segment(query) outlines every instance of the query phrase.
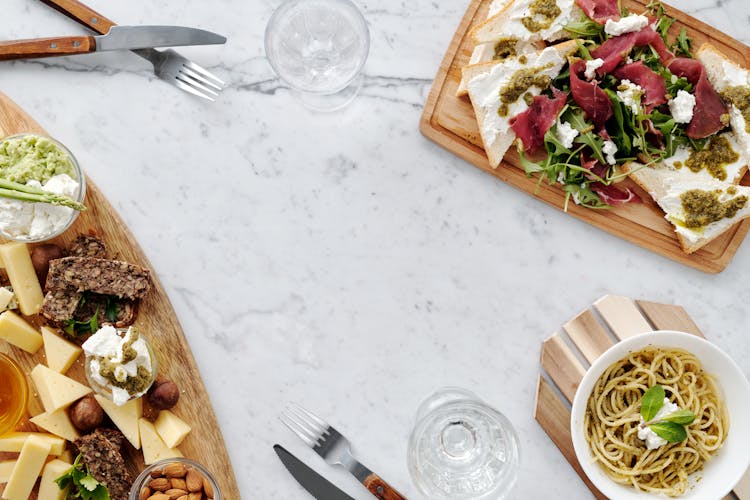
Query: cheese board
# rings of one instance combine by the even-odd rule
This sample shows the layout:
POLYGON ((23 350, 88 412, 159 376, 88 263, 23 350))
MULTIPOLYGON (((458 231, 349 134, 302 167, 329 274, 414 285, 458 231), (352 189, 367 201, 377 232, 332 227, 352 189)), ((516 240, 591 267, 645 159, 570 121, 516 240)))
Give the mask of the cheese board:
MULTIPOLYGON (((511 148, 497 168, 492 168, 483 147, 478 125, 470 99, 455 95, 461 81, 462 68, 468 64, 475 44, 468 32, 487 17, 491 0, 472 0, 457 30, 437 73, 420 121, 420 131, 427 137, 456 155, 506 183, 531 195, 560 210, 565 208, 565 193, 558 187, 526 176, 515 148, 511 148)), ((643 189, 628 179, 621 183, 639 195, 644 203, 631 203, 604 210, 589 209, 570 203, 567 207, 567 213, 585 222, 661 255, 708 273, 718 273, 727 267, 750 229, 750 220, 738 223, 712 242, 694 253, 688 254, 683 251, 672 227, 659 207, 643 189)), ((693 39, 695 48, 708 41, 731 60, 746 68, 750 66, 750 48, 700 21, 670 6, 665 5, 666 14, 677 19, 670 31, 676 33, 684 27, 693 39)), ((648 2, 637 0, 626 0, 621 3, 634 12, 642 12, 648 2)), ((750 186, 750 175, 745 175, 740 184, 750 186)))
MULTIPOLYGON (((534 417, 589 489, 595 498, 607 499, 591 482, 583 471, 576 457, 570 431, 570 403, 588 367, 605 351, 617 342, 641 333, 656 330, 675 330, 701 336, 702 332, 682 306, 639 300, 633 300, 629 297, 606 295, 562 326, 562 332, 555 332, 542 343, 540 362, 543 373, 538 376, 534 412, 534 417)), ((750 469, 733 489, 733 496, 728 496, 723 500, 750 500, 750 469)))
MULTIPOLYGON (((179 401, 172 411, 193 429, 180 444, 179 449, 186 458, 191 458, 199 462, 213 475, 224 498, 233 499, 241 498, 223 438, 206 389, 186 338, 165 291, 156 274, 151 272, 152 287, 147 296, 141 301, 135 326, 147 335, 158 362, 158 372, 177 383, 180 391, 179 401)), ((85 204, 88 209, 80 214, 72 226, 50 242, 66 249, 79 234, 94 235, 104 243, 113 258, 148 268, 148 260, 126 226, 96 186, 87 178, 85 204)), ((16 431, 43 432, 28 419, 43 412, 41 400, 29 373, 38 365, 51 363, 45 356, 44 347, 32 355, 4 341, 0 341, 0 352, 8 355, 18 363, 26 375, 30 391, 27 411, 16 431)), ((0 92, 0 137, 24 132, 48 135, 37 122, 6 96, 0 92)), ((134 479, 144 468, 143 454, 129 445, 122 450, 129 473, 134 479)), ((84 368, 84 356, 80 354, 65 375, 83 384, 87 384, 84 368)), ((24 317, 33 326, 38 328, 45 323, 39 315, 24 317)), ((16 459, 18 453, 0 452, 0 461, 16 459)), ((146 408, 143 416, 152 421, 157 417, 155 410, 146 408)), ((39 484, 29 498, 36 499, 39 484)))

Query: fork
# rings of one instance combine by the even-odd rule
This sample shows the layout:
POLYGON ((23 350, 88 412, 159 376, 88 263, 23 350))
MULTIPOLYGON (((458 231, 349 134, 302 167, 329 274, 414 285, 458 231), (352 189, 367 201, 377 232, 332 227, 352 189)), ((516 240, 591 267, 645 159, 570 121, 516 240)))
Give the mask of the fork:
MULTIPOLYGON (((153 63, 155 76, 185 91, 208 100, 212 101, 223 88, 224 82, 208 71, 171 49, 163 50, 158 50, 150 48, 131 51, 153 63)), ((77 0, 40 0, 83 25, 100 34, 106 34, 115 23, 77 0)))
POLYGON ((376 497, 381 500, 407 500, 404 496, 399 493, 376 474, 355 459, 350 450, 350 442, 335 429, 314 414, 294 403, 290 403, 281 414, 280 420, 329 464, 342 466, 356 478, 376 497))

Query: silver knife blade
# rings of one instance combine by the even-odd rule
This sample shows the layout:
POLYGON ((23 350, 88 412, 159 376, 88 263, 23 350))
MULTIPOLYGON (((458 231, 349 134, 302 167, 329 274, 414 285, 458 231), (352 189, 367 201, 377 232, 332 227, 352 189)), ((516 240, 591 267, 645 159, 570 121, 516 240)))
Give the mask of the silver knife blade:
POLYGON ((281 446, 276 444, 273 448, 285 467, 298 482, 302 486, 317 500, 355 500, 312 469, 281 446))
POLYGON ((203 45, 222 44, 226 42, 226 37, 212 32, 196 28, 173 26, 113 26, 106 35, 94 36, 97 51, 146 49, 147 48, 195 45, 203 45))

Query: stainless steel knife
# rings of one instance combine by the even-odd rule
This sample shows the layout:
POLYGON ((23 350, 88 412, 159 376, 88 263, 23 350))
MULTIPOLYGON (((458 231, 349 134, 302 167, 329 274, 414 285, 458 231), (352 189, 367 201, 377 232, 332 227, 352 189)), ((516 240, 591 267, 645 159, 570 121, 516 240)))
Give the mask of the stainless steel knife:
POLYGON ((75 36, 32 39, 0 42, 0 60, 35 58, 72 55, 90 53, 97 51, 126 50, 192 45, 201 45, 222 44, 226 42, 225 37, 215 33, 195 28, 172 26, 113 26, 106 35, 94 36, 75 36))
POLYGON ((315 498, 319 500, 355 500, 297 458, 281 446, 277 444, 272 447, 286 468, 298 482, 301 485, 315 498))

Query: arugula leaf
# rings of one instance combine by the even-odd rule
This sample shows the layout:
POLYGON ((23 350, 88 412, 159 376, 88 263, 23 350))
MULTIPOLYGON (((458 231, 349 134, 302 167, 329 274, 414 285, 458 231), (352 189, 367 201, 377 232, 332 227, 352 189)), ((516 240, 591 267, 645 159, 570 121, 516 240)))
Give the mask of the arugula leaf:
POLYGON ((671 443, 675 443, 683 441, 687 438, 687 433, 683 425, 672 422, 658 422, 650 425, 651 430, 660 437, 671 443))
POLYGON ((604 26, 584 16, 580 21, 572 21, 563 27, 564 30, 579 36, 587 38, 600 38, 602 35, 604 30, 604 26))
POLYGON ((90 473, 87 466, 82 463, 83 458, 80 453, 76 458, 71 468, 61 476, 55 480, 61 490, 69 488, 65 498, 69 499, 96 500, 110 500, 110 496, 106 486, 98 482, 90 473))
POLYGON ((563 117, 574 128, 579 131, 579 135, 573 141, 577 143, 586 145, 591 148, 594 157, 603 164, 607 164, 602 151, 603 141, 599 136, 593 133, 593 125, 587 122, 584 116, 584 112, 579 108, 570 107, 563 117))
POLYGON ((641 414, 645 422, 649 422, 653 419, 664 404, 665 394, 664 388, 659 385, 655 385, 648 389, 644 394, 641 401, 641 414))
POLYGON ((695 420, 696 416, 691 410, 681 409, 673 412, 661 418, 660 421, 664 421, 682 425, 687 425, 691 423, 695 420))

